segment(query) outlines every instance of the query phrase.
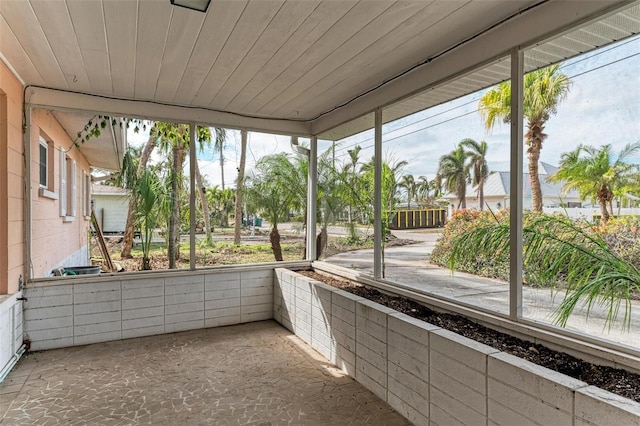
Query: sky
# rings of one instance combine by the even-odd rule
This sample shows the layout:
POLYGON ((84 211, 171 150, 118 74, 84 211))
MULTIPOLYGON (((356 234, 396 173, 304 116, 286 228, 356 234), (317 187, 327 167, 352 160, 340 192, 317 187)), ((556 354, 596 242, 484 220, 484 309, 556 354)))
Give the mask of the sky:
MULTIPOLYGON (((545 132, 548 136, 543 146, 540 160, 554 165, 558 164, 562 153, 575 149, 579 143, 598 147, 612 143, 614 152, 619 152, 626 144, 640 141, 640 35, 566 61, 562 66, 562 71, 569 76, 572 83, 568 96, 559 106, 556 114, 547 121, 545 132)), ((491 171, 509 171, 509 124, 498 124, 491 132, 487 131, 477 110, 481 91, 395 121, 383 126, 383 153, 386 159, 409 162, 403 172, 432 179, 436 172, 440 156, 451 152, 460 140, 467 138, 486 141, 489 146, 487 159, 491 171)), ((292 153, 289 136, 250 132, 248 141, 247 170, 251 169, 262 156, 282 152, 292 153)), ((373 129, 336 142, 335 155, 337 163, 348 160, 347 150, 359 144, 363 148, 360 155, 361 161, 366 162, 373 156, 373 129)), ((224 169, 226 186, 234 186, 239 160, 240 132, 230 129, 224 151, 225 165, 224 169)), ((221 185, 219 154, 210 149, 198 154, 201 172, 210 185, 221 185)), ((129 142, 135 146, 145 142, 148 135, 129 133, 129 142)), ((331 148, 332 142, 319 140, 318 152, 331 148)), ((640 164, 640 154, 636 154, 628 160, 640 164)))

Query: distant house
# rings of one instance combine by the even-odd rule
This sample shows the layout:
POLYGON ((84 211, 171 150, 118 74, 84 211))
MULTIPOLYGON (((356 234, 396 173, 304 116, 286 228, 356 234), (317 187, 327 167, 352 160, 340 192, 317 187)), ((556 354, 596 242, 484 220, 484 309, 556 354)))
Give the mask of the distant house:
MULTIPOLYGON (((543 198, 543 207, 550 208, 565 206, 566 207, 581 207, 582 204, 578 192, 573 190, 566 193, 562 192, 563 183, 551 183, 546 180, 548 176, 556 172, 559 168, 544 162, 540 162, 539 167, 539 176, 543 198)), ((487 179, 484 186, 484 199, 485 203, 484 208, 488 207, 493 210, 498 210, 509 206, 510 198, 510 172, 493 172, 487 179)), ((523 174, 523 206, 524 210, 532 208, 532 200, 530 179, 528 173, 523 174)), ((477 187, 468 184, 466 191, 466 206, 470 209, 479 209, 477 187)), ((450 205, 458 206, 458 199, 455 194, 448 194, 441 198, 448 201, 450 205)))
POLYGON ((94 208, 98 222, 104 234, 109 234, 124 233, 126 225, 130 195, 128 190, 119 187, 96 184, 92 184, 92 196, 94 203, 94 208))

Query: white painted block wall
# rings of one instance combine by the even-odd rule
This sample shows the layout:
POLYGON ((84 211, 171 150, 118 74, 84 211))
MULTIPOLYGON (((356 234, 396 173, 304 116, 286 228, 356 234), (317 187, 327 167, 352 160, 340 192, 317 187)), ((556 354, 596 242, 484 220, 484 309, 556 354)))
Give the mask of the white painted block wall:
POLYGON ((23 343, 23 326, 22 301, 18 300, 22 295, 22 291, 10 296, 3 296, 4 298, 0 304, 0 372, 4 371, 11 364, 15 361, 14 356, 21 347, 23 343))
POLYGON ((416 425, 563 425, 590 426, 606 424, 626 425, 640 424, 640 404, 618 396, 448 331, 410 317, 354 295, 307 278, 285 269, 276 269, 274 279, 274 318, 292 331, 416 425))
POLYGON ((396 312, 388 316, 388 395, 387 400, 391 406, 415 424, 428 424, 430 413, 430 354, 429 350, 430 338, 430 332, 439 328, 401 313, 396 312))
POLYGON ((149 274, 126 274, 103 277, 88 277, 80 276, 69 279, 39 281, 37 286, 28 287, 24 292, 28 300, 24 305, 24 335, 31 341, 31 350, 41 350, 209 327, 271 319, 273 315, 273 268, 259 268, 252 270, 240 270, 231 272, 204 270, 149 274))

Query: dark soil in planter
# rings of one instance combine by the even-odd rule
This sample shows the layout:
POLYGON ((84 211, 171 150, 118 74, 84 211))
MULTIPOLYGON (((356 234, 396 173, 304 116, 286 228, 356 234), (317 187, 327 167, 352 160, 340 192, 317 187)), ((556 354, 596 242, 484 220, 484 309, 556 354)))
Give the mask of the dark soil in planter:
POLYGON ((554 351, 540 344, 531 343, 480 325, 460 315, 441 313, 436 312, 418 303, 399 296, 392 296, 382 293, 375 289, 350 281, 331 277, 311 271, 296 271, 301 274, 373 301, 408 315, 482 343, 504 352, 523 358, 538 365, 548 368, 640 403, 640 375, 621 369, 596 365, 576 358, 565 353, 554 351))

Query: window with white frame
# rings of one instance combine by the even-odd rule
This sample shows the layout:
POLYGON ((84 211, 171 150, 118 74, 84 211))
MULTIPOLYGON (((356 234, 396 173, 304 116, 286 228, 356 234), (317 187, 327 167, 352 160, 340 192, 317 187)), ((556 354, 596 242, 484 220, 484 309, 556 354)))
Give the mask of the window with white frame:
POLYGON ((48 146, 47 141, 40 137, 39 152, 39 181, 40 187, 48 188, 48 146))
POLYGON ((57 194, 54 193, 53 170, 53 143, 49 141, 40 135, 39 139, 38 152, 38 169, 39 191, 39 196, 53 199, 57 199, 57 194))
POLYGON ((60 152, 60 216, 65 218, 65 221, 70 221, 74 220, 76 212, 76 162, 65 153, 67 152, 60 152))
POLYGON ((82 184, 82 209, 84 218, 88 220, 91 215, 91 176, 87 172, 83 171, 82 184))

